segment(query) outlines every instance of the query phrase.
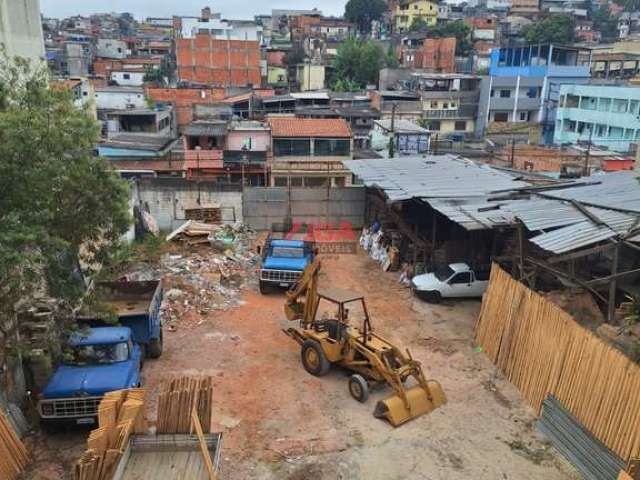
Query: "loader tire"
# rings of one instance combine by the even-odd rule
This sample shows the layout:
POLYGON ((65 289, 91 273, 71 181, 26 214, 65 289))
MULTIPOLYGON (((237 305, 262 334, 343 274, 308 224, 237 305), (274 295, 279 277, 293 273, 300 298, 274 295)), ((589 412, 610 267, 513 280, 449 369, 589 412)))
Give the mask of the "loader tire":
POLYGON ((301 360, 304 367, 307 372, 315 376, 324 376, 330 371, 330 364, 326 357, 322 348, 318 342, 314 340, 309 339, 304 341, 301 350, 301 360))
POLYGON ((348 385, 349 387, 349 391, 352 397, 359 402, 363 403, 367 400, 369 395, 369 391, 368 384, 365 378, 358 374, 354 374, 350 376, 348 385))

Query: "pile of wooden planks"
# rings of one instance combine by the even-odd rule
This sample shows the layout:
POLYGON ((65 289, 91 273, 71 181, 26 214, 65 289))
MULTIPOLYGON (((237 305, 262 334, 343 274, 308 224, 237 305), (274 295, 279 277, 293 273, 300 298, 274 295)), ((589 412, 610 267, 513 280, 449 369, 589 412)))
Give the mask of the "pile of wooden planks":
POLYGON ((127 446, 130 436, 134 433, 146 433, 148 428, 144 413, 146 392, 142 389, 131 389, 129 390, 121 390, 107 393, 102 400, 98 409, 99 428, 92 431, 89 435, 87 449, 75 466, 75 480, 111 480, 122 455, 127 446))
POLYGON ((200 222, 193 220, 189 220, 172 232, 166 237, 166 241, 180 241, 188 245, 204 244, 209 242, 208 238, 210 234, 218 230, 220 226, 200 222))
POLYGON ((194 220, 209 223, 222 223, 222 216, 221 209, 219 205, 203 205, 193 208, 185 208, 185 218, 189 220, 194 220))
POLYGON ((2 411, 0 411, 0 478, 8 480, 13 480, 17 478, 19 474, 23 472, 27 464, 28 458, 27 451, 21 440, 20 440, 2 411))
POLYGON ((488 289, 485 295, 476 327, 476 342, 539 413, 546 395, 552 395, 592 434, 625 461, 640 456, 640 367, 619 351, 580 325, 567 313, 550 301, 512 278, 509 274, 494 264, 488 289))
POLYGON ((204 377, 178 377, 165 382, 161 385, 158 400, 157 433, 168 433, 172 434, 185 433, 192 433, 192 414, 194 410, 200 421, 204 433, 210 433, 211 429, 212 391, 212 377, 204 377))

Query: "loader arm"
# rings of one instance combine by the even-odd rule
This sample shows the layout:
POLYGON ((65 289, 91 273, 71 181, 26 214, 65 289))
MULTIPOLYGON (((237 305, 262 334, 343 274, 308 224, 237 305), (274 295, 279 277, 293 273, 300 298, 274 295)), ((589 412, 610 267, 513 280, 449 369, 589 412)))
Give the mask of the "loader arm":
POLYGON ((316 258, 305 268, 302 275, 293 288, 286 292, 286 298, 284 310, 288 320, 292 321, 299 320, 301 328, 307 328, 313 323, 317 306, 319 300, 317 295, 318 277, 321 266, 320 260, 316 258))

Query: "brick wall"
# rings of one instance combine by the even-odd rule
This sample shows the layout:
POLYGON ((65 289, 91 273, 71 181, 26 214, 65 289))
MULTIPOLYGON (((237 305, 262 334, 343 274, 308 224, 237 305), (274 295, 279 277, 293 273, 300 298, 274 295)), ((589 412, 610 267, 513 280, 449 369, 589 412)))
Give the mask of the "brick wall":
POLYGON ((225 97, 225 92, 224 88, 206 88, 202 89, 190 88, 179 89, 173 88, 147 88, 146 91, 147 96, 156 102, 173 103, 176 114, 177 123, 178 127, 186 126, 192 122, 193 118, 194 105, 211 105, 224 99, 225 97))
POLYGON ((177 68, 179 80, 226 87, 233 86, 246 86, 250 84, 259 86, 261 82, 260 63, 260 49, 257 41, 218 40, 209 35, 198 35, 192 39, 177 39, 176 44, 177 68))
POLYGON ((422 47, 416 51, 414 64, 416 68, 425 69, 434 72, 452 73, 455 72, 455 57, 456 41, 455 37, 447 37, 449 38, 425 39, 422 47))

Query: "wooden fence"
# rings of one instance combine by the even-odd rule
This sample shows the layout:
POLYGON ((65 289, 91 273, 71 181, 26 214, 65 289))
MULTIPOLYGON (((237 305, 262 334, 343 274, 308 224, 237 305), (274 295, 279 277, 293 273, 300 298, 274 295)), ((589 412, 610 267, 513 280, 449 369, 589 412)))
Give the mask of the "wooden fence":
POLYGON ((505 375, 522 393, 539 414, 545 397, 551 393, 596 437, 625 461, 640 456, 640 367, 623 354, 581 326, 567 313, 553 303, 512 278, 509 274, 494 263, 488 289, 485 295, 476 327, 476 342, 505 375))

